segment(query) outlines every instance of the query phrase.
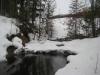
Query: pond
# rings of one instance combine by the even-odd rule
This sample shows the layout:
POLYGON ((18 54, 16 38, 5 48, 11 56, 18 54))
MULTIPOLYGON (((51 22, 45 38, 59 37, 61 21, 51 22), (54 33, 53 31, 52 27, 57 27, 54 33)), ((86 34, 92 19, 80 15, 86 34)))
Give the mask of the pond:
POLYGON ((67 61, 67 57, 70 55, 74 55, 76 54, 68 51, 62 52, 64 53, 57 51, 50 51, 46 53, 41 52, 31 53, 31 52, 27 54, 22 58, 21 57, 21 61, 18 61, 21 63, 17 63, 18 59, 17 61, 10 65, 7 65, 6 62, 1 62, 0 65, 0 75, 55 75, 56 72, 60 69, 66 66, 67 63, 68 65, 69 61, 67 61))

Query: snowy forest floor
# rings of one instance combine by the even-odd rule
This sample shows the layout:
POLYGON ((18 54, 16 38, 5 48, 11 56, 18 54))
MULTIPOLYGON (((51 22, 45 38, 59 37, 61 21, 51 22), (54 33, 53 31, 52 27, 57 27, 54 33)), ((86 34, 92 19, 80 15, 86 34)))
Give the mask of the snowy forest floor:
MULTIPOLYGON (((37 42, 39 41, 32 41, 26 44, 25 48, 27 48, 27 50, 36 50, 34 51, 41 50, 47 51, 52 50, 69 50, 73 51, 77 53, 78 54, 74 56, 70 56, 69 55, 68 60, 71 62, 65 66, 65 67, 61 69, 56 72, 56 75, 100 75, 100 37, 96 37, 98 38, 91 38, 80 40, 67 41, 61 42, 50 41, 48 40, 37 42), (58 45, 62 45, 63 46, 58 46, 58 45)), ((14 24, 15 21, 14 20, 12 24, 12 19, 11 19, 4 17, 0 16, 0 60, 5 60, 6 50, 7 47, 13 43, 14 45, 18 46, 19 50, 22 47, 21 40, 17 38, 13 39, 13 41, 11 42, 6 39, 7 34, 16 34, 16 28, 18 32, 18 29, 17 28, 14 24)), ((66 59, 67 61, 67 58, 66 59)))

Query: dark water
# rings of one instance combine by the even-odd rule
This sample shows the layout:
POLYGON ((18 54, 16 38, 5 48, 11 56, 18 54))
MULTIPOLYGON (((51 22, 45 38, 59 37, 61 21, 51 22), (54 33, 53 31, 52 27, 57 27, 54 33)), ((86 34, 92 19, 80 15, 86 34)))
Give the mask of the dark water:
POLYGON ((37 55, 29 55, 25 56, 25 59, 24 57, 22 62, 21 60, 21 64, 16 66, 15 64, 12 69, 10 69, 11 72, 8 71, 7 73, 7 69, 9 66, 5 63, 7 62, 0 62, 0 75, 55 75, 55 72, 58 72, 56 71, 64 67, 65 67, 66 64, 68 64, 67 57, 62 55, 57 54, 59 55, 51 55, 45 54, 47 55, 39 54, 37 55))
POLYGON ((35 67, 37 68, 34 68, 40 73, 35 75, 55 75, 55 72, 61 68, 63 68, 67 63, 67 59, 65 57, 61 56, 53 56, 45 55, 47 56, 41 55, 36 59, 36 65, 39 65, 35 67))

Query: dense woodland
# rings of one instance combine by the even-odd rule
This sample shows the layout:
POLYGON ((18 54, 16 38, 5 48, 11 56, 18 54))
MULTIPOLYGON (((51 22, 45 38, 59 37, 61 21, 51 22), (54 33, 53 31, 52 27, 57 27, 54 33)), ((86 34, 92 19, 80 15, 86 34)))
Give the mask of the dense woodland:
POLYGON ((78 15, 74 17, 70 17, 70 18, 67 23, 68 27, 68 36, 73 39, 82 38, 86 38, 95 37, 99 35, 100 35, 100 14, 99 16, 100 8, 100 0, 90 0, 90 3, 87 4, 87 2, 86 4, 87 0, 83 0, 86 2, 82 2, 78 0, 72 0, 72 2, 70 6, 70 13, 74 14, 78 14, 78 15), (83 14, 85 16, 79 16, 79 14, 83 14), (80 12, 82 13, 79 13, 80 12))
POLYGON ((55 1, 53 0, 0 0, 0 14, 4 16, 11 17, 9 18, 14 18, 16 19, 18 23, 15 24, 20 28, 21 33, 23 33, 24 37, 29 39, 28 34, 31 33, 35 36, 34 37, 33 39, 36 39, 36 37, 39 41, 42 37, 46 37, 48 40, 51 36, 52 38, 53 30, 53 25, 52 27, 53 23, 52 20, 48 20, 48 17, 53 15, 54 10, 55 6, 55 1))
MULTIPOLYGON (((33 39, 39 38, 37 39, 39 40, 45 37, 48 39, 52 38, 53 34, 53 20, 48 18, 54 15, 53 14, 55 7, 55 0, 0 0, 0 14, 8 17, 15 18, 17 19, 18 23, 16 25, 20 28, 21 32, 22 33, 23 33, 25 37, 29 39, 28 34, 31 33, 34 35, 33 39)), ((70 13, 72 14, 76 14, 80 12, 84 13, 85 15, 81 17, 68 17, 66 22, 68 34, 66 34, 66 40, 71 39, 77 39, 95 37, 99 35, 100 33, 100 14, 99 16, 100 8, 100 4, 99 6, 100 0, 91 0, 89 1, 91 2, 87 3, 91 5, 87 5, 86 0, 82 1, 82 2, 78 0, 72 0, 70 6, 70 13)))

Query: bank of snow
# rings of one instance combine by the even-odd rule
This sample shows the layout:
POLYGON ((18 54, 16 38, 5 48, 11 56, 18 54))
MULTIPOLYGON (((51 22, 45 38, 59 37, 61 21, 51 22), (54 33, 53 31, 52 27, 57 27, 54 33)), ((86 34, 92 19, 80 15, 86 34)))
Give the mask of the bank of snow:
POLYGON ((17 27, 15 25, 15 20, 13 19, 1 16, 0 17, 0 60, 4 60, 5 58, 6 53, 6 49, 10 44, 11 46, 12 42, 8 41, 6 37, 8 36, 6 35, 15 34, 19 31, 17 27))
POLYGON ((40 41, 42 42, 33 41, 27 44, 26 47, 27 48, 29 49, 27 50, 36 50, 34 51, 41 50, 45 50, 43 51, 52 50, 69 50, 73 51, 77 53, 78 54, 74 56, 70 56, 69 55, 68 60, 71 62, 68 64, 63 68, 59 70, 56 74, 57 75, 100 75, 100 37, 96 37, 98 38, 92 38, 80 40, 75 40, 67 42, 62 42, 46 41, 40 41), (56 46, 58 44, 64 44, 64 46, 60 47, 56 46))
POLYGON ((67 42, 61 42, 47 41, 43 42, 43 41, 41 42, 33 41, 27 44, 26 47, 27 49, 28 47, 31 51, 32 49, 36 51, 39 50, 45 50, 43 51, 52 50, 69 50, 73 51, 77 53, 78 54, 74 56, 70 56, 69 55, 68 60, 71 62, 68 64, 63 68, 57 71, 55 75, 100 75, 100 37, 96 37, 98 38, 91 38, 80 40, 75 40, 67 42), (63 44, 65 45, 60 47, 56 46, 58 44, 63 44))
POLYGON ((56 74, 57 75, 100 75, 100 37, 92 39, 77 40, 72 41, 67 43, 65 43, 67 48, 71 50, 75 51, 79 54, 75 56, 70 56, 69 55, 68 60, 71 62, 63 68, 59 70, 56 74))

